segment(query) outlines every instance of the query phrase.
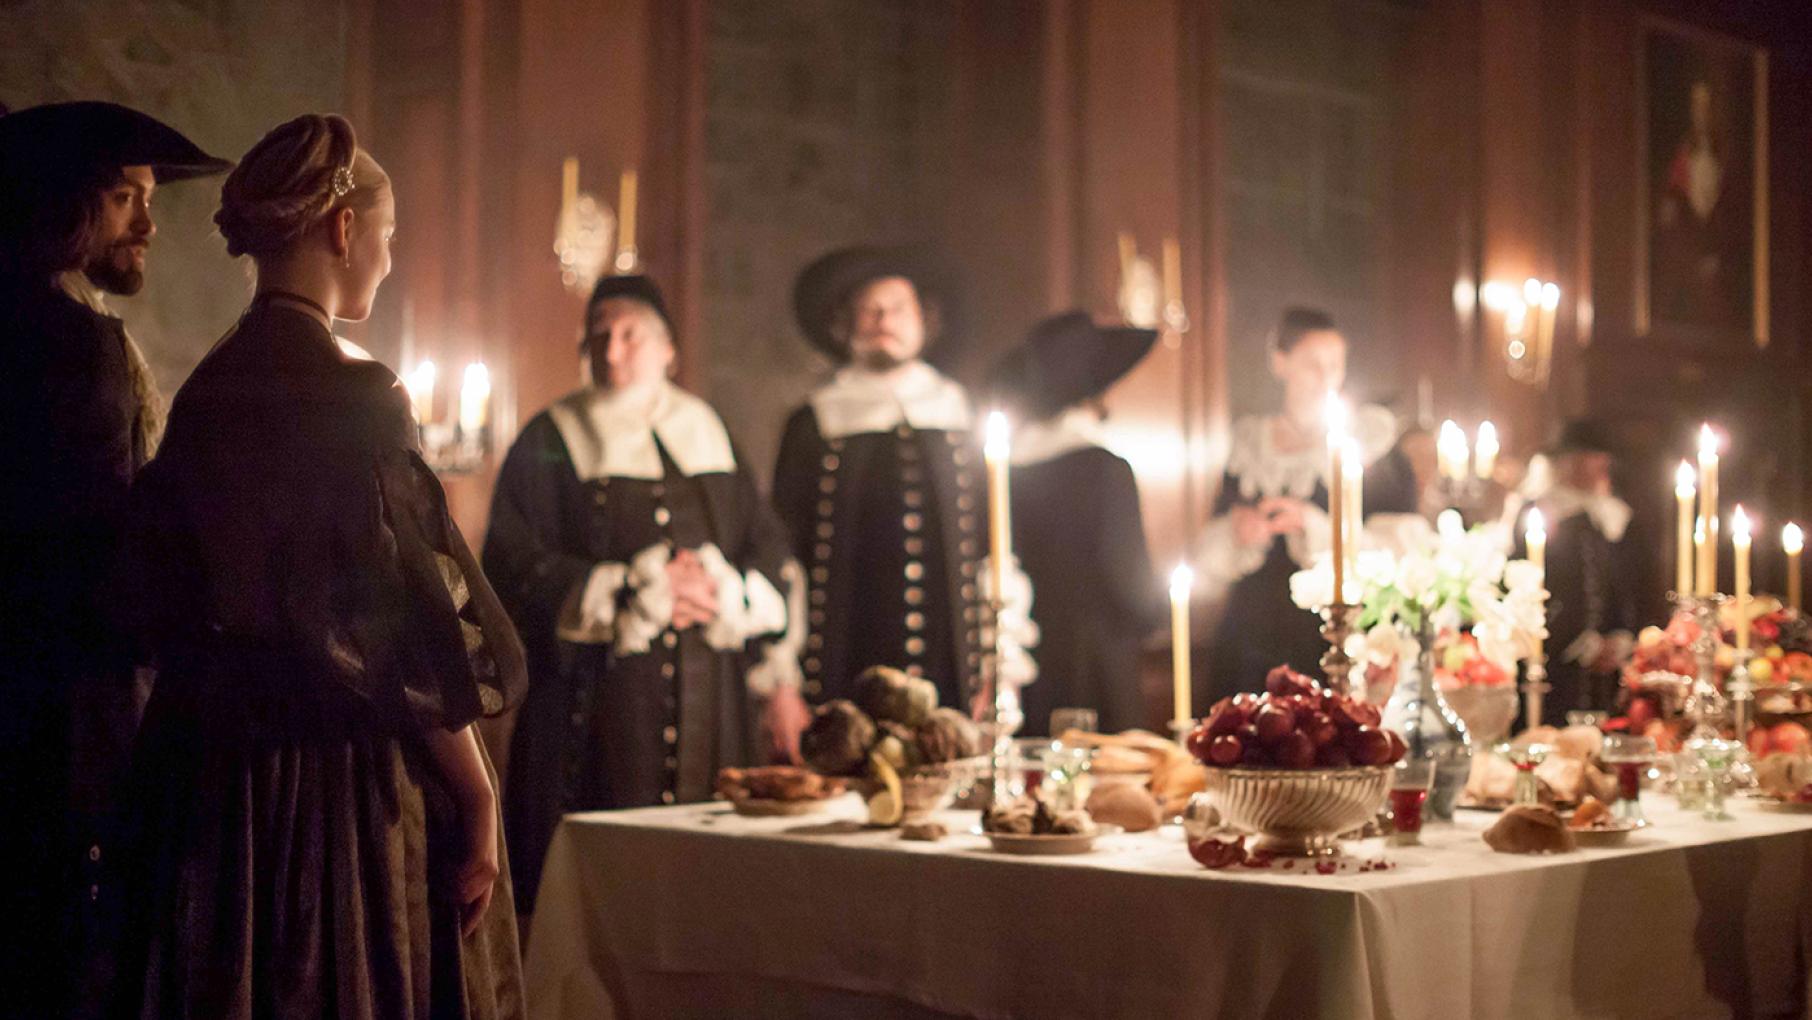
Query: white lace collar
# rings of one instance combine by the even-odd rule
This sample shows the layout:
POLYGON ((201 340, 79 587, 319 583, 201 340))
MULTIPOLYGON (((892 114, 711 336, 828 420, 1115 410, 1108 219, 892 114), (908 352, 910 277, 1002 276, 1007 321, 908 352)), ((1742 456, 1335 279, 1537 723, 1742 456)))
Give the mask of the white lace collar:
POLYGON ((1627 503, 1614 495, 1590 493, 1570 486, 1557 484, 1540 494, 1533 502, 1547 515, 1548 526, 1551 530, 1561 522, 1583 512, 1610 543, 1621 541, 1633 513, 1627 503))
POLYGON ((1105 429, 1099 415, 1092 410, 1072 407, 1053 418, 1024 424, 1014 431, 1009 463, 1015 466, 1027 466, 1040 464, 1077 450, 1093 447, 1107 448, 1105 429))
POLYGON ((827 439, 888 431, 903 423, 919 430, 968 431, 972 424, 972 413, 964 388, 922 361, 915 361, 885 374, 849 365, 837 371, 807 398, 816 416, 820 435, 827 439))
POLYGON ((702 400, 664 381, 651 403, 627 394, 590 386, 567 395, 548 408, 547 413, 561 435, 579 478, 584 481, 610 477, 652 480, 664 477, 664 470, 656 440, 686 476, 734 472, 736 464, 727 432, 717 413, 702 400))
MULTIPOLYGON (((1324 443, 1314 442, 1294 451, 1281 451, 1275 446, 1272 416, 1264 415, 1241 417, 1235 424, 1226 470, 1238 480, 1241 498, 1247 501, 1279 496, 1308 500, 1326 474, 1330 462, 1324 443)), ((1363 405, 1356 410, 1353 420, 1353 433, 1359 444, 1363 459, 1368 466, 1389 451, 1396 439, 1395 418, 1387 409, 1374 405, 1363 405)))

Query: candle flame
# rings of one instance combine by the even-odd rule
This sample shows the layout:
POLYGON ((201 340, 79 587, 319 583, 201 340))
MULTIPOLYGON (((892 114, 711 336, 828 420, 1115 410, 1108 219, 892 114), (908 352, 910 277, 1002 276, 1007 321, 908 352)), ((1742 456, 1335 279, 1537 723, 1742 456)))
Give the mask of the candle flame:
POLYGON ((1525 539, 1526 543, 1545 541, 1546 536, 1545 527, 1545 520, 1539 508, 1531 508, 1526 522, 1525 539))
POLYGON ((1796 523, 1787 523, 1782 530, 1782 543, 1783 551, 1789 555, 1798 555, 1802 552, 1804 543, 1802 530, 1796 523))
POLYGON ((1329 446, 1333 446, 1344 441, 1347 425, 1347 408, 1337 392, 1331 390, 1326 397, 1324 414, 1329 446))
POLYGON ((1699 515, 1695 517, 1694 530, 1694 538, 1695 544, 1703 544, 1706 537, 1706 523, 1703 515, 1699 515))
POLYGON ((1170 593, 1173 600, 1182 600, 1188 597, 1192 589, 1194 578, 1194 571, 1186 564, 1179 564, 1172 572, 1170 578, 1170 593))
POLYGON ((991 460, 1004 460, 1009 456, 1011 431, 1007 417, 1003 412, 996 410, 988 414, 985 426, 984 455, 991 460))
POLYGON ((1697 474, 1689 462, 1682 460, 1676 470, 1676 496, 1681 499, 1691 499, 1696 491, 1697 474))
POLYGON ((1540 296, 1541 306, 1546 310, 1551 312, 1557 309, 1560 299, 1560 288, 1551 281, 1542 285, 1540 296))
POLYGON ((1751 519, 1742 506, 1738 503, 1731 516, 1732 542, 1741 545, 1748 545, 1751 540, 1751 519))
POLYGON ((1705 422, 1701 428, 1699 438, 1699 453, 1701 460, 1716 459, 1719 445, 1718 436, 1709 424, 1705 422))
POLYGON ((467 433, 474 433, 485 425, 488 412, 488 404, 492 390, 488 368, 481 362, 474 362, 467 365, 464 371, 460 399, 459 424, 467 433))
POLYGON ((1363 459, 1358 439, 1349 436, 1345 438, 1341 446, 1342 462, 1342 473, 1344 480, 1353 480, 1362 479, 1364 467, 1363 459))

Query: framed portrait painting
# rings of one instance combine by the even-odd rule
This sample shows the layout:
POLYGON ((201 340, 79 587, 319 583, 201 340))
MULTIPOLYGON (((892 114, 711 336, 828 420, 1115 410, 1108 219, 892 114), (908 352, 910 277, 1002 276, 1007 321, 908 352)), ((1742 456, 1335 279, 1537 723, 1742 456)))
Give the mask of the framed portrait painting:
POLYGON ((1763 49, 1735 39, 1665 20, 1645 18, 1639 22, 1638 59, 1639 146, 1637 332, 1708 344, 1737 341, 1765 347, 1769 340, 1769 293, 1767 55, 1763 49))

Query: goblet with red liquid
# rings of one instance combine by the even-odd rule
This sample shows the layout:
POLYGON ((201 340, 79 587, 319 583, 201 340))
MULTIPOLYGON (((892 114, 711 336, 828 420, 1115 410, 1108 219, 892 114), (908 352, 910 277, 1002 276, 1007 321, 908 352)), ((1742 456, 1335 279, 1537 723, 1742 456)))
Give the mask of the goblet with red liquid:
POLYGON ((1652 738, 1628 734, 1608 734, 1605 739, 1599 760, 1615 769, 1618 779, 1618 798, 1612 806, 1614 817, 1642 825, 1647 824, 1640 802, 1640 784, 1642 774, 1656 759, 1656 746, 1652 738))
POLYGON ((1418 845, 1423 817, 1423 808, 1435 776, 1434 760, 1423 758, 1404 758, 1396 763, 1393 769, 1389 799, 1393 829, 1389 842, 1393 845, 1418 845))

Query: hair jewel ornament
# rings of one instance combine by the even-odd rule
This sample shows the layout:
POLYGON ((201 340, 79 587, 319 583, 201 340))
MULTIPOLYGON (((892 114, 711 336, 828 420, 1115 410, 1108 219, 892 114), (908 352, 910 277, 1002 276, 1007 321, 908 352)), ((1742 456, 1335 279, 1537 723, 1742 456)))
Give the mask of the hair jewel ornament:
POLYGON ((342 198, 353 190, 354 183, 351 165, 347 164, 336 169, 333 173, 331 181, 331 191, 335 199, 342 198))

